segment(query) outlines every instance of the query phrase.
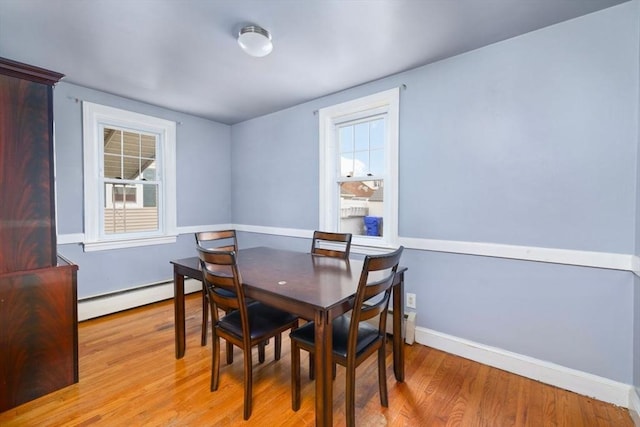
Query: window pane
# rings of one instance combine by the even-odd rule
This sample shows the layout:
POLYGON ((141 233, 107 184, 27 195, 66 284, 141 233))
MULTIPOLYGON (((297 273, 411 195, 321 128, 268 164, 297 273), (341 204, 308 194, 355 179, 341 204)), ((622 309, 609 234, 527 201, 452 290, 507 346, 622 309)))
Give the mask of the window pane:
POLYGON ((123 148, 125 156, 133 156, 140 157, 140 139, 141 135, 138 133, 127 131, 123 132, 123 148))
POLYGON ((113 187, 112 197, 114 202, 123 202, 136 203, 136 187, 126 187, 117 185, 113 187))
POLYGON ((340 166, 341 170, 340 173, 342 177, 348 177, 353 176, 354 172, 353 153, 345 153, 341 156, 340 161, 340 166))
POLYGON ((369 172, 369 151, 362 151, 354 153, 355 163, 355 176, 366 176, 369 172))
POLYGON ((121 155, 122 151, 122 131, 114 129, 108 128, 104 128, 104 154, 114 154, 121 155))
POLYGON ((122 131, 120 130, 109 128, 104 128, 104 165, 103 163, 104 171, 104 176, 107 178, 122 178, 122 131))
POLYGON ((145 184, 142 186, 143 190, 143 205, 146 209, 146 207, 158 207, 157 196, 157 190, 158 186, 154 184, 145 184))
POLYGON ((359 123, 354 126, 354 135, 355 151, 368 150, 369 148, 369 122, 365 122, 363 123, 359 123))
POLYGON ((339 128, 340 168, 340 173, 342 177, 356 177, 360 176, 365 177, 372 174, 380 176, 385 174, 384 168, 385 164, 384 160, 385 134, 384 130, 385 124, 384 118, 378 118, 372 120, 343 126, 339 128))
POLYGON ((356 235, 382 236, 383 198, 383 180, 373 180, 371 181, 347 182, 339 183, 340 191, 340 210, 339 231, 356 235))
POLYGON ((380 177, 384 175, 385 170, 384 153, 383 148, 378 150, 372 150, 370 153, 370 162, 369 166, 371 174, 377 177, 380 177))
POLYGON ((141 157, 148 159, 156 159, 156 137, 151 135, 141 135, 141 147, 140 149, 141 157))
POLYGON ((146 161, 150 163, 146 163, 142 165, 142 179, 145 180, 156 180, 157 177, 156 172, 156 168, 155 161, 146 161))
POLYGON ((370 145, 370 149, 380 149, 384 148, 384 119, 381 118, 370 122, 370 133, 369 137, 370 145))
POLYGON ((119 155, 109 155, 105 154, 104 159, 104 172, 105 178, 118 179, 122 179, 122 157, 119 155))
POLYGON ((134 180, 141 179, 140 169, 141 167, 140 162, 140 158, 125 157, 123 162, 124 166, 124 174, 122 178, 129 180, 134 180))
POLYGON ((150 231, 157 231, 159 228, 157 194, 158 186, 155 184, 133 185, 127 185, 107 183, 105 186, 105 197, 103 215, 104 230, 105 234, 126 233, 136 233, 150 231))
POLYGON ((354 148, 353 147, 353 126, 346 126, 339 129, 339 136, 340 152, 343 153, 348 152, 352 152, 354 148))
MULTIPOLYGON (((148 135, 136 132, 119 130, 111 128, 104 128, 104 177, 114 179, 127 179, 132 180, 143 179, 142 173, 149 167, 155 167, 157 140, 157 135, 148 135)), ((144 179, 150 180, 156 180, 155 170, 144 175, 144 179)))

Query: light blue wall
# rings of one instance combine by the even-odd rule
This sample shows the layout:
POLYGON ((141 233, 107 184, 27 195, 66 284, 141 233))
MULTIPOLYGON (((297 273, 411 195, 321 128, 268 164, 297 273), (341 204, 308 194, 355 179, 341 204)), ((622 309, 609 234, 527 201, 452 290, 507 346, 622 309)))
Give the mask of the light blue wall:
MULTIPOLYGON (((635 251, 638 124, 638 1, 634 1, 304 104, 232 126, 232 216, 236 224, 313 229, 318 227, 318 125, 314 110, 404 84, 400 105, 400 237, 493 243, 628 254, 635 251)), ((407 291, 417 293, 417 325, 627 383, 633 383, 634 277, 631 272, 453 254, 406 250, 402 263, 408 266, 407 291)), ((301 246, 300 239, 262 236, 254 238, 263 244, 301 246)))
POLYGON ((314 228, 318 221, 319 167, 318 169, 317 120, 311 110, 303 106, 232 126, 232 181, 233 185, 232 200, 234 222, 238 224, 254 224, 294 228, 314 228))
POLYGON ((637 18, 629 12, 633 5, 623 5, 464 54, 405 74, 402 78, 409 90, 402 93, 401 132, 401 204, 412 208, 400 210, 400 235, 438 239, 502 243, 521 245, 608 252, 631 253, 634 249, 636 133, 638 66, 637 18))
MULTIPOLYGON (((57 229, 59 235, 83 233, 83 189, 82 100, 128 110, 178 122, 177 129, 177 179, 178 227, 184 227, 231 223, 230 150, 230 127, 222 124, 62 82, 54 88, 55 147, 57 207, 57 229)), ((176 244, 86 253, 79 244, 59 245, 59 252, 79 265, 78 280, 78 297, 83 298, 171 279, 170 260, 193 255, 193 235, 180 236, 176 244)))

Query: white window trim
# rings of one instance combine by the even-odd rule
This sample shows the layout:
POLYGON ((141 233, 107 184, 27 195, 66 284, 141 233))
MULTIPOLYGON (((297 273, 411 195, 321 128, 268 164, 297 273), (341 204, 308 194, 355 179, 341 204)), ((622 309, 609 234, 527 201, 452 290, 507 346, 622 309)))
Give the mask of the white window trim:
POLYGON ((169 243, 175 242, 177 237, 176 166, 176 122, 84 101, 83 106, 84 189, 84 251, 93 251, 169 243), (100 125, 109 125, 159 134, 162 140, 160 147, 164 171, 157 171, 163 174, 163 193, 160 197, 163 221, 160 222, 160 230, 155 234, 135 235, 124 237, 120 235, 111 238, 100 235, 100 196, 101 192, 97 190, 100 185, 101 162, 100 147, 102 143, 100 125))
POLYGON ((387 129, 389 144, 385 153, 386 173, 384 177, 385 193, 385 206, 382 237, 362 236, 353 236, 352 245, 367 247, 394 248, 398 243, 398 186, 399 118, 399 88, 395 88, 325 108, 319 110, 319 167, 320 171, 319 184, 320 201, 319 224, 321 230, 338 231, 338 200, 339 196, 335 182, 336 174, 338 169, 337 156, 336 125, 360 117, 366 114, 387 113, 387 129))

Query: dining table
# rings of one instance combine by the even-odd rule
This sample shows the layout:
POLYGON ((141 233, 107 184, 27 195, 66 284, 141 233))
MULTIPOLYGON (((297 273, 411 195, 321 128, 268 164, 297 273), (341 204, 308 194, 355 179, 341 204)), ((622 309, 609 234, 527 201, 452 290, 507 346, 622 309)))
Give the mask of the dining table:
MULTIPOLYGON (((332 320, 352 309, 364 261, 360 259, 341 259, 288 250, 265 247, 255 247, 239 250, 237 255, 238 265, 245 293, 250 298, 289 312, 307 320, 315 322, 315 380, 316 384, 315 413, 317 426, 331 426, 333 413, 332 320)), ((185 306, 184 283, 185 277, 202 281, 199 258, 195 256, 171 261, 174 273, 175 353, 177 360, 185 355, 185 306)), ((403 300, 405 267, 399 266, 394 279, 392 298, 393 346, 393 364, 395 377, 398 382, 404 382, 404 341, 402 324, 404 317, 403 300)))

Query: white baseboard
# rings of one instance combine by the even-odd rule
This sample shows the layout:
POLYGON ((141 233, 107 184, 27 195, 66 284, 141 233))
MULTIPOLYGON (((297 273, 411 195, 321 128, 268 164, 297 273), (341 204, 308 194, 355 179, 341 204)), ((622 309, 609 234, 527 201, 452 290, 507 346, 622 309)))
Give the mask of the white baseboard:
POLYGON ((632 387, 629 394, 629 405, 628 407, 630 415, 636 427, 640 427, 640 398, 635 387, 632 387))
MULTIPOLYGON (((422 327, 416 327, 416 342, 434 348, 513 373, 599 400, 627 408, 631 408, 630 393, 634 390, 632 386, 595 375, 541 360, 445 334, 422 327)), ((640 399, 636 409, 636 411, 640 410, 640 399)), ((637 400, 637 394, 633 393, 637 400)))
MULTIPOLYGON (((164 300, 174 298, 173 282, 165 283, 132 289, 78 301, 78 321, 81 321, 110 314, 129 309, 164 300)), ((199 291, 203 288, 200 281, 193 279, 185 279, 185 293, 189 293, 199 291)))

